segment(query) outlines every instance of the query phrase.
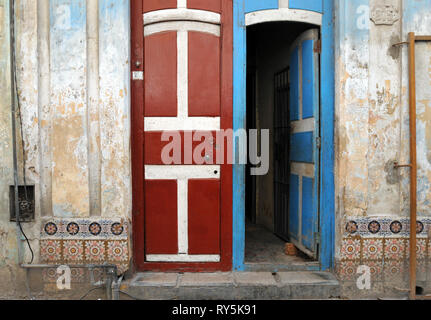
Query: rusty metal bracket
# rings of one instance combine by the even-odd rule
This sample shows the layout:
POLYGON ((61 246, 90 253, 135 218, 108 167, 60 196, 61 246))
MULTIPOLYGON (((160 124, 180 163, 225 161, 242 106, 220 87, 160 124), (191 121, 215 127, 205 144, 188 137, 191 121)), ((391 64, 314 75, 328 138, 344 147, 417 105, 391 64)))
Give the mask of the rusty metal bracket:
POLYGON ((412 168, 412 164, 407 164, 401 165, 397 163, 399 162, 394 162, 394 168, 400 168, 407 167, 412 168))
POLYGON ((392 44, 392 46, 396 46, 401 45, 408 44, 408 42, 400 42, 392 44))

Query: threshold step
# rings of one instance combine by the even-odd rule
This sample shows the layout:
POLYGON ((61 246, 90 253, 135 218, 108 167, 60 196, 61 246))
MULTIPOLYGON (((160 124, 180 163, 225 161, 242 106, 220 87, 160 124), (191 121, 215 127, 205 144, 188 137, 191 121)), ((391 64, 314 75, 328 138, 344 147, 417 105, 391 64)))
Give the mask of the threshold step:
POLYGON ((333 274, 326 272, 294 271, 284 272, 275 273, 267 272, 240 272, 218 273, 138 273, 131 279, 122 283, 121 290, 136 298, 144 300, 262 300, 315 299, 332 299, 340 296, 340 285, 333 274))

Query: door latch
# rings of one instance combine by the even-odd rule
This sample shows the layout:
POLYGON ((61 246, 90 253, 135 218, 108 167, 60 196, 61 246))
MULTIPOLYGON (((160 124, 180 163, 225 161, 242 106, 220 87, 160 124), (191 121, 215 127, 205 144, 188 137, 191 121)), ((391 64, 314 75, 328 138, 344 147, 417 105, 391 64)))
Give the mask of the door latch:
POLYGON ((317 137, 316 140, 316 147, 317 149, 321 149, 321 137, 317 137))

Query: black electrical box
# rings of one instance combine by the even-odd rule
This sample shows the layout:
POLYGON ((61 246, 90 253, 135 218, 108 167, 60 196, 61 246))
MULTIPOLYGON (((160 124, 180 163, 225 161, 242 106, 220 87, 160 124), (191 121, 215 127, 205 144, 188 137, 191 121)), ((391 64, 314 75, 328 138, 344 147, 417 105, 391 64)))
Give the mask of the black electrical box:
MULTIPOLYGON (((23 186, 25 185, 19 185, 18 188, 19 215, 20 222, 33 222, 35 219, 35 187, 31 185, 23 186)), ((9 195, 10 203, 10 221, 16 222, 15 201, 15 186, 10 186, 10 197, 9 195)))

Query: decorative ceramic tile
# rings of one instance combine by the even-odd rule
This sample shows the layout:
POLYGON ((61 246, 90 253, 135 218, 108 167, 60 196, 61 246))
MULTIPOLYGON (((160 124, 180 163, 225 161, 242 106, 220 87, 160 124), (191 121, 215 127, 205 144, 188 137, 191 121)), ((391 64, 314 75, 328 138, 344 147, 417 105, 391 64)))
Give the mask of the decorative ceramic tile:
POLYGON ((371 278, 374 281, 381 281, 384 267, 383 262, 382 260, 378 261, 368 261, 362 264, 367 266, 370 268, 371 278))
POLYGON ((128 245, 127 241, 108 241, 107 244, 107 255, 108 261, 117 262, 127 262, 128 260, 128 245))
POLYGON ((346 231, 349 235, 350 234, 354 235, 358 230, 358 224, 354 221, 349 221, 346 225, 346 231))
POLYGON ((390 261, 384 264, 384 273, 385 279, 386 281, 397 278, 402 278, 405 269, 405 265, 404 261, 390 261))
MULTIPOLYGON (((427 240, 425 239, 417 239, 416 248, 416 258, 419 260, 426 259, 427 251, 427 240)), ((406 259, 408 259, 410 255, 410 242, 409 240, 405 240, 406 246, 406 259)))
POLYGON ((64 241, 63 244, 63 260, 70 263, 78 263, 83 261, 84 247, 84 242, 81 240, 72 240, 68 241, 64 241))
POLYGON ((100 262, 106 260, 105 255, 105 243, 106 242, 102 241, 92 240, 94 241, 85 241, 85 257, 87 261, 92 262, 100 262))
POLYGON ((360 259, 361 247, 361 240, 357 238, 346 238, 342 241, 341 254, 341 260, 358 260, 360 259))
POLYGON ((43 225, 41 233, 41 238, 58 239, 84 239, 105 240, 107 239, 128 240, 128 224, 121 219, 113 219, 109 220, 103 219, 97 219, 93 220, 85 219, 53 219, 51 220, 47 220, 43 225))
POLYGON ((373 234, 377 234, 381 229, 381 226, 379 222, 375 220, 371 221, 368 225, 368 228, 369 232, 373 234))
POLYGON ((83 283, 88 281, 87 276, 87 270, 83 268, 71 268, 71 279, 72 283, 83 283))
MULTIPOLYGON (((350 235, 358 235, 362 237, 403 237, 408 238, 410 230, 410 219, 405 217, 348 217, 345 223, 345 236, 350 235)), ((418 217, 417 224, 417 235, 423 237, 427 237, 428 230, 431 230, 431 218, 418 217)))
POLYGON ((62 254, 61 241, 55 240, 44 240, 40 241, 40 252, 41 260, 44 262, 49 263, 53 263, 58 262, 62 260, 62 254))
POLYGON ((54 283, 56 282, 58 278, 57 269, 55 268, 44 268, 42 271, 42 276, 43 282, 48 283, 54 283))
POLYGON ((418 261, 417 262, 417 275, 418 281, 421 277, 422 278, 425 280, 427 279, 427 268, 429 268, 428 263, 427 264, 426 260, 420 260, 418 261))
MULTIPOLYGON (((86 268, 76 268, 70 267, 71 283, 84 283, 88 284, 92 281, 95 282, 99 281, 103 279, 104 273, 103 269, 99 268, 90 269, 86 268)), ((56 283, 60 275, 57 272, 57 268, 44 268, 42 271, 42 278, 43 282, 48 283, 56 283)), ((125 269, 122 273, 126 271, 125 269)))
POLYGON ((402 223, 401 222, 396 220, 397 221, 393 221, 390 225, 390 229, 393 234, 398 234, 402 231, 403 227, 402 223))
POLYGON ((341 261, 338 265, 338 271, 337 273, 341 281, 352 281, 356 280, 357 276, 357 271, 360 264, 359 261, 341 261))
POLYGON ((128 225, 121 219, 51 219, 44 222, 41 232, 40 252, 41 260, 46 263, 53 264, 79 265, 84 264, 115 264, 120 274, 128 270, 129 266, 128 225))
POLYGON ((363 239, 362 244, 362 257, 363 261, 376 260, 381 260, 383 256, 383 240, 381 239, 371 239, 366 238, 368 239, 363 239))
POLYGON ((385 260, 403 260, 404 258, 405 246, 405 239, 395 238, 390 238, 388 239, 384 239, 384 256, 385 260))

